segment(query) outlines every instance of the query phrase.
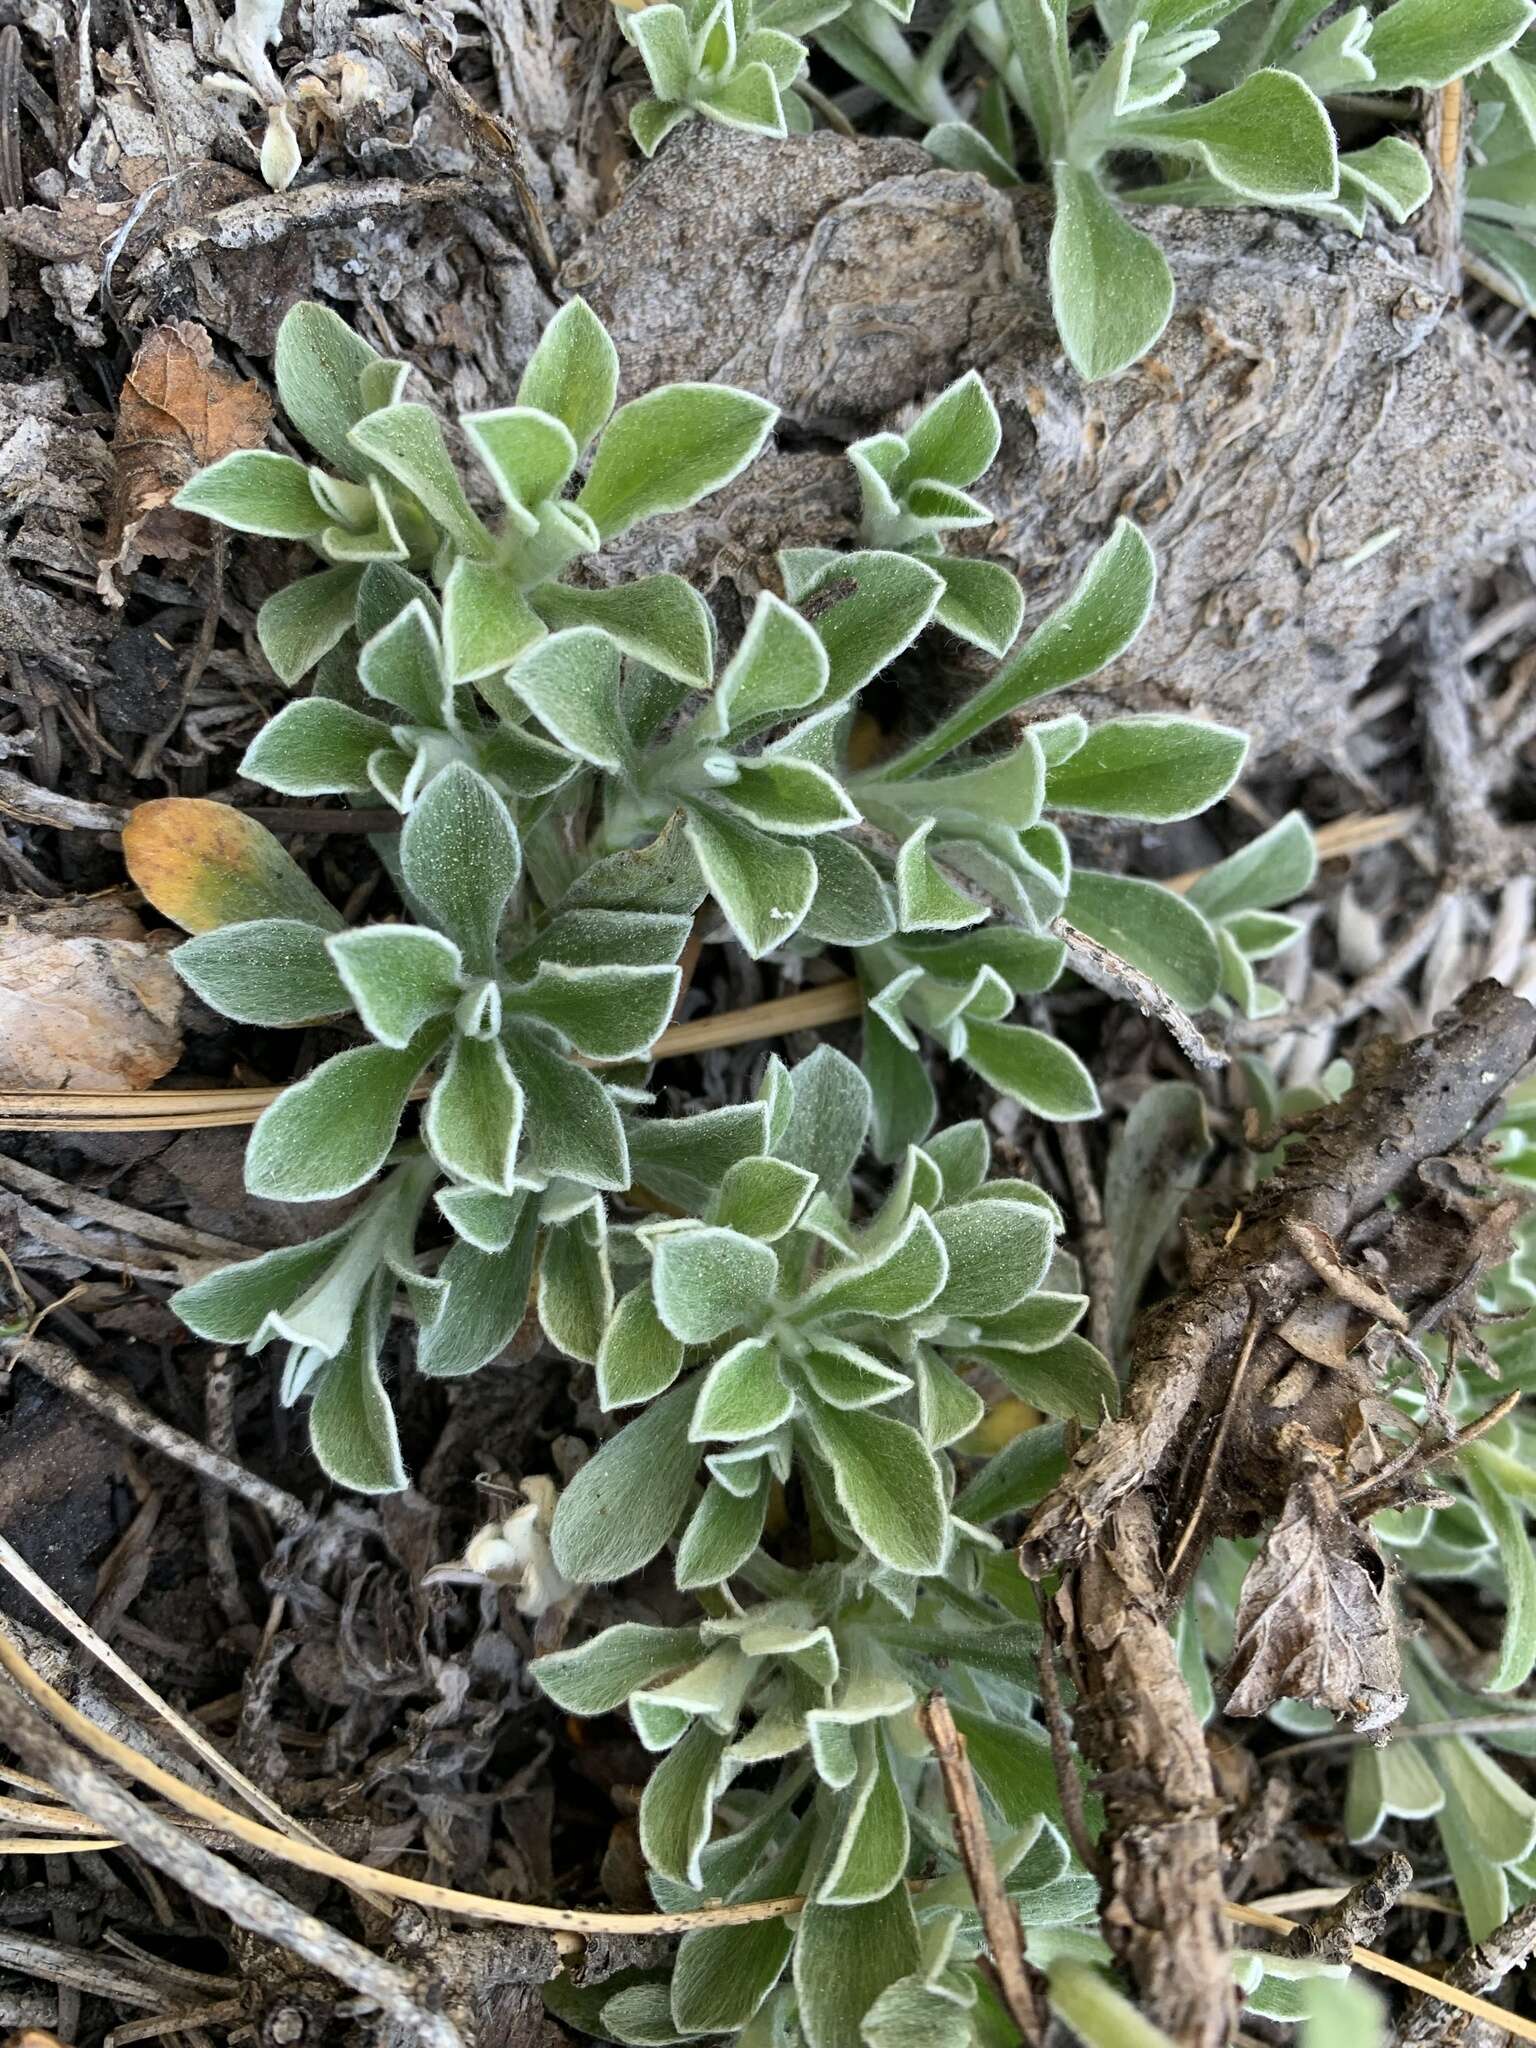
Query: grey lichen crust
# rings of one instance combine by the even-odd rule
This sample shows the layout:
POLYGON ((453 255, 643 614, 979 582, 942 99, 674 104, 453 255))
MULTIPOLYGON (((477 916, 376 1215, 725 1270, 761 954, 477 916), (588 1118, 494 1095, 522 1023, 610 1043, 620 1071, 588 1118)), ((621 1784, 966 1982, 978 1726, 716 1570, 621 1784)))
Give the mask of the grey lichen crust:
MULTIPOLYGON (((670 141, 665 165, 646 170, 566 266, 617 338, 630 391, 673 378, 728 378, 771 397, 816 446, 780 455, 788 520, 800 531, 796 465, 815 491, 825 446, 888 423, 966 368, 981 368, 1001 408, 1006 433, 991 496, 1001 522, 988 545, 1024 578, 1034 609, 1061 598, 1118 512, 1143 524, 1164 567, 1159 612, 1132 652, 1080 694, 1084 709, 1193 710, 1246 725, 1261 752, 1326 752, 1385 638, 1436 590, 1505 558, 1536 507, 1536 430, 1529 383, 1432 289, 1407 237, 1364 238, 1256 212, 1160 210, 1156 231, 1178 279, 1178 311, 1152 355, 1119 378, 1085 386, 1064 361, 1044 285, 1049 205, 1031 192, 1011 200, 973 175, 945 172, 909 144, 818 136, 773 143, 696 124, 670 141)), ((758 479, 683 519, 667 542, 670 566, 708 578, 717 564, 740 582, 781 543, 758 479)))

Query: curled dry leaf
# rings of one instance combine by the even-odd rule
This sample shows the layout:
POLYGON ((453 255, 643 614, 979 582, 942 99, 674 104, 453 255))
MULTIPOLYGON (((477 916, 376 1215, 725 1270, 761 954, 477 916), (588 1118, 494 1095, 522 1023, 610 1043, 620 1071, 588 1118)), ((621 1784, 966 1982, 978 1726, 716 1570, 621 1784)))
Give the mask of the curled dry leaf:
POLYGON ((119 606, 124 600, 116 578, 130 573, 147 557, 180 561, 206 551, 206 527, 196 516, 171 509, 170 500, 196 471, 235 451, 261 447, 272 415, 272 404, 259 386, 215 360, 209 332, 196 322, 181 322, 151 329, 140 346, 123 389, 113 444, 116 482, 106 547, 99 569, 98 588, 105 601, 119 606))
POLYGON ((1258 1716, 1282 1699, 1298 1699, 1333 1713, 1357 1733, 1376 1733, 1397 1720, 1406 1705, 1396 1633, 1388 1599, 1386 1567, 1372 1539, 1344 1513, 1324 1476, 1310 1472, 1291 1486, 1282 1514, 1246 1575, 1237 1616, 1234 1654, 1224 1678, 1231 1689, 1225 1710, 1235 1716, 1258 1716))
POLYGON ((119 902, 88 902, 11 915, 0 922, 0 1087, 13 1088, 112 1090, 145 1088, 171 1071, 181 1054, 178 1020, 185 990, 158 942, 149 936, 134 913, 119 902))

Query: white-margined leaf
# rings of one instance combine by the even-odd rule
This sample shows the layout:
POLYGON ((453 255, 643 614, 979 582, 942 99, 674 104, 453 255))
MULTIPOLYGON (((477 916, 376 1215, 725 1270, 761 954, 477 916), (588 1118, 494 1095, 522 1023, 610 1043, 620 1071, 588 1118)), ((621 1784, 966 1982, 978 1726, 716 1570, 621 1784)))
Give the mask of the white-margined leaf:
POLYGON ((477 680, 506 671, 545 632, 545 626, 504 569, 462 555, 455 561, 443 589, 443 657, 448 678, 456 684, 477 680))
POLYGON ((967 1319, 1005 1314, 1019 1306, 1043 1281, 1054 1247, 1050 1220, 1041 1210, 1010 1200, 988 1199, 984 1190, 971 1199, 941 1212, 934 1220, 945 1247, 948 1264, 946 1283, 935 1305, 948 1315, 967 1319))
POLYGON ((526 653, 508 679, 509 686, 561 745, 590 764, 616 773, 625 765, 629 750, 628 736, 620 710, 620 653, 608 635, 595 627, 579 627, 554 633, 526 653))
POLYGON ((569 300, 547 325, 524 372, 517 394, 518 404, 535 407, 564 421, 580 449, 584 451, 611 413, 617 393, 619 374, 618 352, 599 319, 581 299, 569 300))
POLYGON ((553 632, 585 627, 600 629, 625 655, 648 664, 666 676, 701 689, 709 688, 714 663, 714 626, 709 608, 697 591, 676 574, 661 572, 602 590, 549 582, 539 585, 532 595, 533 607, 553 632))
POLYGON ((525 1114, 522 1166, 525 1173, 538 1180, 563 1178, 608 1191, 620 1191, 630 1183, 630 1161, 623 1123, 609 1089, 597 1077, 564 1055, 540 1026, 509 1019, 502 1036, 507 1056, 524 1092, 525 1114))
POLYGON ((281 589, 265 600, 257 616, 257 637, 267 661, 281 681, 293 686, 341 641, 352 625, 360 572, 355 566, 340 566, 319 571, 281 589))
POLYGON ((688 1447, 688 1427, 697 1391, 696 1380, 677 1385, 647 1407, 585 1465, 559 1499, 553 1527, 552 1548, 557 1568, 573 1583, 609 1583, 643 1567, 666 1544, 687 1502, 694 1483, 695 1460, 688 1447))
POLYGON ((992 1022, 967 1022, 963 1058, 990 1084, 1049 1121, 1079 1121, 1099 1115, 1100 1105, 1093 1079, 1079 1058, 1061 1042, 1031 1027, 992 1022))
POLYGON ((351 1001, 372 1036, 387 1046, 403 1050, 429 1020, 449 1013, 459 1001, 461 961, 457 946, 440 934, 424 927, 387 925, 364 928, 334 935, 326 942, 330 957, 351 1001))
POLYGON ((391 742, 389 726, 338 701, 313 697, 284 706, 256 735, 241 761, 239 773, 283 794, 295 796, 366 792, 370 789, 369 762, 375 751, 391 742))
POLYGON ((246 1152, 245 1181, 250 1193, 270 1199, 297 1202, 337 1198, 366 1183, 382 1166, 394 1142, 405 1104, 417 1076, 439 1049, 448 1026, 438 1023, 428 1025, 406 1050, 369 1046, 339 1053, 280 1094, 255 1124, 246 1152))
POLYGON ((682 1368, 685 1346, 660 1320, 648 1286, 639 1285, 621 1298, 602 1334, 596 1357, 596 1381, 599 1404, 605 1411, 649 1401, 672 1385, 682 1368))
POLYGON ((1083 745, 1047 775, 1046 799, 1051 808, 1101 816, 1165 822, 1196 816, 1228 792, 1240 771, 1249 746, 1246 735, 1224 725, 1169 716, 1151 716, 1106 720, 1091 728, 1083 745))
POLYGON ((547 1338, 562 1352, 585 1363, 594 1363, 614 1312, 614 1292, 607 1254, 606 1225, 600 1208, 584 1210, 547 1231, 540 1263, 539 1318, 547 1338))
POLYGON ((182 979, 209 1006, 238 1022, 269 1027, 292 1027, 346 1011, 352 1004, 326 949, 326 934, 316 926, 289 918, 273 918, 231 925, 185 940, 173 953, 172 962, 182 979))
POLYGON ((703 1226, 666 1234, 654 1240, 652 1287, 657 1311, 664 1325, 686 1344, 706 1343, 743 1324, 756 1321, 773 1297, 778 1281, 778 1263, 771 1248, 734 1230, 703 1226))
POLYGON ((457 1377, 479 1370, 507 1349, 523 1324, 529 1303, 537 1229, 536 1204, 524 1199, 510 1243, 500 1252, 486 1252, 465 1241, 451 1247, 439 1273, 448 1286, 444 1305, 433 1324, 418 1335, 416 1370, 433 1377, 457 1377))
POLYGON ((497 936, 503 914, 521 876, 521 849, 515 825, 502 799, 484 778, 462 762, 452 762, 434 778, 407 818, 400 837, 400 870, 407 890, 461 950, 469 974, 490 975, 495 965, 497 936))
POLYGON ((431 1151, 441 1166, 458 1180, 494 1194, 511 1194, 523 1121, 523 1095, 502 1048, 495 1040, 457 1036, 445 1068, 434 1087, 426 1108, 424 1129, 431 1151))
POLYGON ((330 523, 330 515, 314 495, 305 466, 290 457, 262 450, 237 450, 202 470, 177 492, 172 502, 177 509, 208 518, 235 530, 276 538, 313 539, 330 523))
POLYGON ((694 1442, 745 1442, 766 1436, 787 1420, 793 1409, 793 1394, 780 1371, 775 1346, 768 1340, 746 1337, 716 1359, 703 1380, 689 1432, 694 1442))
POLYGON ((468 502, 436 416, 423 404, 406 401, 368 414, 351 428, 348 437, 353 447, 410 491, 461 552, 487 560, 495 550, 492 538, 468 502))
POLYGON ((753 958, 760 958, 785 942, 799 928, 809 910, 817 885, 817 867, 807 847, 786 843, 712 806, 694 805, 688 810, 686 833, 710 891, 743 946, 753 958))
POLYGON ((886 780, 917 775, 1024 704, 1090 677, 1119 656, 1136 639, 1149 613, 1156 588, 1156 565, 1149 545, 1139 529, 1123 518, 1089 563, 1070 596, 1041 622, 993 679, 886 770, 886 780))
POLYGON ((371 408, 363 389, 363 377, 384 362, 377 352, 331 309, 316 302, 302 302, 289 309, 278 330, 273 369, 285 418, 331 467, 354 479, 366 473, 349 435, 351 427, 371 408))
POLYGON ((623 532, 640 519, 691 506, 735 477, 759 453, 779 414, 771 402, 724 384, 675 384, 659 388, 620 407, 604 430, 577 501, 606 539, 623 532))
POLYGON ((1161 885, 1136 877, 1104 874, 1079 868, 1075 870, 1067 901, 1067 918, 1124 960, 1141 969, 1186 1008, 1198 1012, 1215 998, 1221 974, 1220 950, 1210 924, 1194 904, 1161 885))

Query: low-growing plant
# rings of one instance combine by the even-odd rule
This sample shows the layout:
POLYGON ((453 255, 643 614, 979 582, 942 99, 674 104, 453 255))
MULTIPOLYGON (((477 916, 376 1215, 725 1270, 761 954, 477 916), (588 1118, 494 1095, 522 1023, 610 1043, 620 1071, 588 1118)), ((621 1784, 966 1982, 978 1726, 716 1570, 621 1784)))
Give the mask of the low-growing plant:
POLYGON ((1471 161, 1466 172, 1462 234, 1467 250, 1501 280, 1504 289, 1529 311, 1536 310, 1536 63, 1527 40, 1493 59, 1471 82, 1476 109, 1471 132, 1471 161))
MULTIPOLYGON (((1153 347, 1173 310, 1175 281, 1159 245, 1126 210, 1159 204, 1278 207, 1309 212, 1361 233, 1371 206, 1401 224, 1428 200, 1432 176, 1421 150, 1397 133, 1340 153, 1328 101, 1363 94, 1382 97, 1438 88, 1494 60, 1487 106, 1519 100, 1491 166, 1474 171, 1469 184, 1470 244, 1527 292, 1536 273, 1520 231, 1536 213, 1528 167, 1533 102, 1526 71, 1504 57, 1533 21, 1531 0, 1405 0, 1335 9, 1322 0, 1097 0, 1086 29, 1066 0, 956 0, 910 38, 911 4, 806 2, 793 33, 809 33, 846 71, 924 129, 923 143, 940 162, 1010 188, 1033 178, 1051 186, 1055 209, 1049 261, 1051 300, 1068 359, 1087 380, 1121 372, 1153 347), (1163 182, 1145 183, 1149 158, 1164 168, 1163 182)), ((779 112, 773 62, 753 62, 749 90, 736 56, 775 14, 760 8, 733 42, 725 0, 619 11, 625 35, 640 46, 657 98, 636 110, 635 132, 647 154, 690 111, 776 135, 808 120, 802 104, 787 122, 779 112)), ((804 57, 798 42, 776 65, 785 86, 804 57)))
POLYGON ((839 10, 842 0, 658 0, 653 5, 621 5, 616 18, 627 41, 638 51, 653 95, 635 104, 629 117, 632 136, 648 158, 674 128, 695 115, 729 128, 780 138, 791 132, 809 132, 813 117, 804 99, 793 89, 809 61, 804 36, 839 10))
MULTIPOLYGON (((986 1404, 968 1376, 979 1372, 1039 1410, 1092 1426, 1116 1401, 1113 1370, 1074 1329, 1086 1306, 1049 1197, 1030 1181, 989 1178, 990 1144, 981 1123, 956 1124, 908 1153, 882 1196, 857 1171, 874 1110, 869 1084, 849 1061, 825 1047, 790 1071, 772 1061, 756 1101, 676 1126, 660 1190, 687 1213, 614 1229, 614 1263, 626 1278, 598 1347, 597 1391, 605 1409, 640 1408, 561 1495, 551 1540, 562 1580, 605 1583, 637 1572, 670 1547, 675 1585, 699 1600, 698 1620, 667 1628, 622 1621, 579 1647, 535 1659, 532 1675, 564 1711, 590 1716, 623 1709, 658 1763, 647 1781, 638 1822, 654 1895, 665 1910, 806 1894, 799 1916, 687 1934, 671 1971, 632 1972, 591 1992, 553 1991, 554 2009, 607 2040, 636 2044, 709 2035, 828 2048, 1010 2039, 978 1957, 982 1927, 957 1855, 920 1713, 940 1682, 991 1815, 996 1863, 1059 2005, 1086 2041, 1119 2045, 1129 2007, 1094 1969, 1109 1957, 1092 1926, 1098 1887, 1068 1851, 1048 1737, 1036 1710, 1038 1631, 1033 1594, 989 1526, 1039 1498, 1065 1461, 1059 1426, 1030 1428, 981 1463, 967 1455, 986 1404)), ((1247 1954, 1234 1963, 1254 2010, 1298 2017, 1313 1967, 1247 1954)))
MULTIPOLYGON (((465 423, 508 489, 509 520, 492 538, 454 482, 434 416, 398 402, 401 376, 311 307, 285 321, 278 376, 307 438, 337 463, 356 458, 371 505, 424 536, 413 557, 340 562, 269 600, 262 617, 328 619, 324 630, 265 632, 287 676, 318 662, 313 694, 284 706, 249 745, 242 772, 289 797, 385 798, 403 816, 399 839, 379 840, 406 917, 351 930, 266 831, 221 805, 175 800, 140 807, 124 837, 129 866, 151 900, 194 935, 172 957, 195 992, 230 1018, 265 1028, 354 1019, 369 1041, 336 1051, 264 1112, 251 1136, 245 1175, 253 1193, 290 1202, 335 1199, 389 1176, 348 1222, 313 1245, 211 1276, 177 1298, 192 1327, 224 1343, 289 1342, 284 1397, 310 1396, 314 1449, 331 1476, 375 1491, 405 1483, 378 1355, 398 1287, 419 1323, 418 1366, 433 1375, 473 1371, 507 1345, 534 1289, 550 1341, 590 1363, 612 1300, 605 1201, 639 1181, 659 1194, 661 1124, 643 1115, 651 1051, 677 1004, 683 948, 706 896, 749 955, 846 948, 868 992, 865 1055, 879 1155, 892 1163, 931 1129, 937 1108, 920 1034, 1044 1117, 1096 1114, 1094 1080, 1073 1051, 1010 1012, 1061 976, 1071 930, 1193 1009, 1263 1003, 1250 965, 1296 932, 1270 909, 1307 886, 1314 858, 1305 825, 1291 818, 1180 895, 1150 880, 1076 868, 1057 813, 1163 821, 1189 817, 1225 794, 1243 759, 1240 733, 1185 718, 1032 717, 1040 701, 1125 653, 1151 606, 1156 574, 1146 540, 1121 521, 1070 597, 1016 646, 1023 596, 1002 565, 944 555, 944 533, 987 516, 970 492, 997 454, 1001 424, 979 378, 962 378, 905 429, 858 445, 868 547, 783 554, 784 598, 765 592, 718 678, 709 610, 675 575, 595 590, 551 579, 583 520, 603 534, 716 486, 759 445, 773 411, 747 394, 668 386, 613 413, 577 489, 571 461, 610 415, 617 375, 610 341, 592 315, 574 302, 552 323, 523 378, 521 405, 465 423), (932 728, 884 759, 853 761, 849 738, 860 693, 935 620, 1004 658, 932 728), (441 1264, 424 1261, 416 1241, 434 1214, 456 1237, 441 1264), (426 1096, 418 1135, 401 1133, 414 1094, 426 1096), (530 447, 558 455, 533 483, 530 447)), ((181 502, 253 531, 337 543, 297 508, 332 503, 334 478, 262 454, 227 459, 188 485, 181 502)))

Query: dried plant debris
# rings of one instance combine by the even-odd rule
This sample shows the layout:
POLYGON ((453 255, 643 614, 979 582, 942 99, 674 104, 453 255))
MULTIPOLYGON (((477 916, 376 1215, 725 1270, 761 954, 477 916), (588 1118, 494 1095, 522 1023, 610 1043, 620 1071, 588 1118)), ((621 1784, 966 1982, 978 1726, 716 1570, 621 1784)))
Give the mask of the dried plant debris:
POLYGON ((260 448, 272 416, 271 402, 258 385, 239 376, 215 358, 211 336, 194 321, 153 329, 140 345, 122 390, 113 445, 115 492, 98 587, 109 603, 122 604, 120 580, 146 558, 181 560, 202 554, 201 536, 194 520, 172 508, 172 501, 194 473, 236 451, 260 448))
POLYGON ((1300 1700, 1328 1712, 1360 1734, 1379 1734, 1401 1715, 1406 1703, 1396 1631, 1390 1607, 1388 1568, 1375 1542, 1340 1508, 1335 1491, 1323 1474, 1305 1474, 1296 1481, 1243 1584, 1232 1662, 1224 1675, 1227 1712, 1241 1717, 1264 1713, 1280 1699, 1300 1700))

